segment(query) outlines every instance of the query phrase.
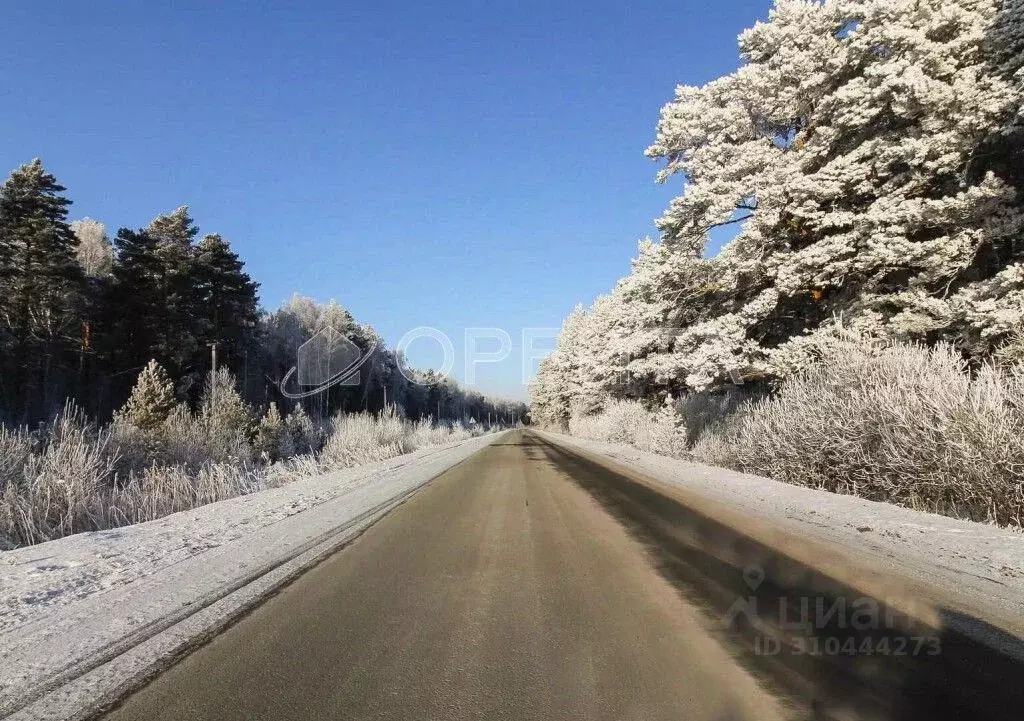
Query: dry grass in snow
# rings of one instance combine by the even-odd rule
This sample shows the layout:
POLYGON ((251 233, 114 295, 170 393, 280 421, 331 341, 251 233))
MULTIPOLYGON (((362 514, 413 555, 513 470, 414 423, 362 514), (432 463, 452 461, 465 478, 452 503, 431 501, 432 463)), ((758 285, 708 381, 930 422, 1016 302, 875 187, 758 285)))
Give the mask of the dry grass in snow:
POLYGON ((429 420, 415 422, 402 418, 392 409, 383 414, 355 414, 335 417, 326 431, 322 449, 270 463, 260 458, 245 436, 212 428, 200 418, 174 413, 158 431, 146 432, 116 422, 105 428, 97 428, 70 404, 43 434, 0 427, 0 550, 51 540, 76 533, 111 528, 153 520, 180 511, 273 487, 298 479, 381 460, 429 446, 445 444, 480 434, 484 429, 471 430, 461 425, 435 425, 429 420))

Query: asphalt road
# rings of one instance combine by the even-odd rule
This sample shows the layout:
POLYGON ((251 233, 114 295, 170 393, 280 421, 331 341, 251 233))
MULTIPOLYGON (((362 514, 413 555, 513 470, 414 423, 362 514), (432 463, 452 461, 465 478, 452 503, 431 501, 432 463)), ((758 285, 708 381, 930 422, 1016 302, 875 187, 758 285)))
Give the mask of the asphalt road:
POLYGON ((364 533, 355 543, 309 571, 243 619, 128 698, 106 716, 110 719, 595 719, 653 721, 657 719, 893 718, 1016 717, 1022 666, 964 639, 890 613, 883 628, 854 630, 823 625, 801 643, 846 634, 861 652, 835 653, 777 652, 765 638, 793 641, 793 633, 767 611, 777 600, 824 595, 829 604, 852 590, 712 520, 665 490, 552 444, 529 432, 513 432, 443 475, 364 533), (730 606, 754 593, 761 604, 761 620, 722 627, 730 606), (943 645, 942 653, 889 654, 889 643, 921 636, 943 645), (744 557, 755 558, 769 577, 752 579, 744 557), (885 637, 887 653, 876 651, 885 637))

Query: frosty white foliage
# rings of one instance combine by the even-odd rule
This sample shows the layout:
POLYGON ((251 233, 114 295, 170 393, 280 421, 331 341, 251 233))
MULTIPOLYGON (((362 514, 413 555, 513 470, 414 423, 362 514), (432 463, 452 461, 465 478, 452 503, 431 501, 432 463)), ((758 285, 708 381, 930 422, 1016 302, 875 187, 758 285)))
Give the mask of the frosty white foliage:
POLYGON ((599 414, 572 417, 568 426, 572 435, 588 439, 627 444, 645 451, 666 455, 679 455, 686 450, 686 431, 680 418, 669 401, 656 413, 649 412, 641 403, 634 401, 610 401, 599 414))
POLYGON ((760 22, 739 36, 743 67, 701 87, 681 86, 663 109, 649 156, 667 161, 658 180, 683 180, 683 190, 658 221, 661 243, 643 242, 629 276, 587 310, 578 307, 567 320, 556 350, 543 366, 533 387, 535 420, 565 428, 570 416, 593 413, 611 398, 656 398, 720 386, 730 381, 785 377, 806 367, 831 349, 846 330, 876 339, 954 343, 964 355, 983 358, 1024 322, 1024 220, 1019 193, 1024 177, 1009 158, 1024 158, 1021 111, 1024 4, 1017 0, 777 0, 767 22, 760 22), (738 232, 716 257, 705 257, 709 229, 729 224, 738 232))
POLYGON ((1021 316, 1020 303, 997 309, 987 302, 994 295, 972 285, 990 282, 1000 264, 985 254, 1020 257, 1021 212, 1015 194, 1002 179, 971 166, 975 151, 1014 117, 1020 99, 1012 79, 995 73, 986 54, 986 36, 998 18, 999 3, 973 0, 831 0, 826 3, 780 0, 767 23, 759 23, 739 38, 746 64, 738 71, 701 88, 683 87, 663 110, 656 141, 647 154, 669 161, 660 178, 684 175, 688 187, 658 221, 667 247, 691 256, 703 249, 708 227, 746 217, 737 237, 714 262, 715 303, 676 342, 676 362, 687 370, 687 384, 698 389, 721 379, 728 364, 773 370, 764 346, 775 348, 804 333, 829 332, 833 313, 872 318, 874 334, 915 339, 939 332, 984 346, 988 337, 1007 330, 1006 322, 1021 316))
POLYGON ((263 455, 267 460, 274 461, 294 455, 294 443, 289 430, 275 403, 271 402, 257 427, 254 444, 255 450, 263 455))
POLYGON ((702 461, 769 476, 779 480, 837 491, 977 520, 1019 525, 1024 521, 1024 425, 1024 375, 1019 368, 1001 371, 988 364, 972 378, 958 352, 945 343, 930 349, 912 345, 873 346, 847 339, 836 344, 822 362, 785 380, 777 395, 740 409, 725 425, 702 438, 692 451, 702 461))
POLYGON ((173 385, 168 375, 161 365, 155 359, 150 361, 140 374, 126 404, 117 414, 117 420, 142 431, 151 431, 160 427, 169 417, 176 404, 173 385))
POLYGON ((225 449, 245 447, 253 421, 253 412, 238 392, 235 378, 226 368, 219 368, 215 376, 207 378, 206 385, 201 403, 202 413, 202 423, 204 430, 217 445, 225 449))
POLYGON ((109 276, 112 272, 114 256, 114 250, 107 236, 104 224, 90 218, 86 218, 71 222, 70 226, 79 242, 76 251, 78 260, 86 276, 97 278, 109 276))

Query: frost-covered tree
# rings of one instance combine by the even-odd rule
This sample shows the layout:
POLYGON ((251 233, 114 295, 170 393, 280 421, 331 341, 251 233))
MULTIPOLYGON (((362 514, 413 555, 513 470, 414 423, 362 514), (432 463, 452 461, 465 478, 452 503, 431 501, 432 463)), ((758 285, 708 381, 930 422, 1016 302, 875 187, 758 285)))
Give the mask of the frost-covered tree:
POLYGON ((1017 87, 1016 107, 1008 122, 990 136, 987 143, 976 153, 972 166, 972 172, 979 173, 993 170, 999 176, 1014 184, 1018 191, 1024 191, 1024 0, 1005 0, 988 36, 987 51, 990 67, 995 74, 1017 87))
POLYGON ((294 455, 294 446, 290 431, 279 411, 276 403, 271 402, 266 412, 257 427, 255 445, 257 451, 264 454, 272 461, 294 455))
POLYGON ((168 418, 176 405, 173 384, 166 372, 155 360, 151 360, 140 374, 126 404, 117 414, 119 420, 137 429, 145 431, 153 431, 161 427, 168 418))
POLYGON ((76 251, 78 261, 85 275, 91 278, 104 278, 111 275, 114 258, 114 252, 112 244, 107 236, 104 224, 91 218, 86 218, 74 221, 69 225, 79 242, 76 251))
POLYGON ((305 411, 300 402, 285 420, 285 425, 290 437, 291 444, 297 453, 303 454, 318 451, 321 445, 320 436, 315 425, 305 411))
POLYGON ((718 382, 739 367, 751 375, 774 374, 807 361, 813 345, 806 336, 829 336, 835 315, 874 335, 929 340, 949 337, 970 353, 987 352, 1021 315, 1021 206, 1012 184, 994 171, 972 172, 973 158, 989 137, 1012 121, 1019 108, 1019 88, 990 64, 987 39, 1000 16, 1000 2, 969 0, 779 0, 766 23, 759 23, 739 37, 744 66, 702 87, 681 87, 662 112, 656 140, 647 155, 668 161, 659 180, 682 176, 686 188, 658 221, 668 252, 700 258, 710 229, 735 223, 740 232, 712 262, 711 279, 674 346, 674 361, 694 389, 718 382))
POLYGON ((586 318, 586 310, 578 304, 563 322, 556 349, 541 363, 532 390, 532 418, 539 424, 567 429, 574 402, 578 398, 581 386, 580 361, 583 352, 582 339, 586 318))
POLYGON ((219 368, 215 374, 207 378, 201 405, 204 419, 211 431, 247 435, 252 423, 252 411, 238 392, 235 378, 226 368, 219 368))
POLYGON ((1024 25, 1021 0, 778 0, 769 17, 740 35, 741 68, 701 87, 681 86, 662 111, 650 157, 666 161, 659 181, 683 180, 683 190, 659 219, 660 243, 643 242, 630 274, 588 311, 576 310, 533 386, 534 417, 559 426, 574 412, 591 413, 607 398, 642 398, 651 406, 670 393, 684 393, 732 382, 785 376, 813 361, 851 329, 866 337, 953 342, 966 356, 986 356, 1004 341, 1024 317, 1024 220, 1020 193, 1023 165, 1014 161, 1023 145, 1021 102, 1024 25), (736 235, 714 258, 707 255, 709 232, 722 227, 735 228, 736 235))

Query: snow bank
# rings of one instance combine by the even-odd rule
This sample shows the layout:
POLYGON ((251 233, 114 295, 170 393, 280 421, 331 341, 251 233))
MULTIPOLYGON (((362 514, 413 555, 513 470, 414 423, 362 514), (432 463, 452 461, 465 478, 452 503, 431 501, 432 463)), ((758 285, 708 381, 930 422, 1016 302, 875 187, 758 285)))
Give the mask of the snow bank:
POLYGON ((370 523, 440 473, 493 442, 498 435, 492 434, 379 462, 208 505, 135 526, 81 534, 38 545, 0 553, 0 715, 14 714, 11 718, 71 718, 112 699, 141 676, 157 672, 194 643, 205 638, 287 580, 349 541, 370 523))

